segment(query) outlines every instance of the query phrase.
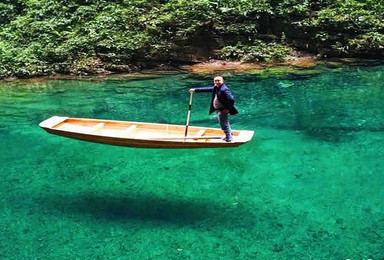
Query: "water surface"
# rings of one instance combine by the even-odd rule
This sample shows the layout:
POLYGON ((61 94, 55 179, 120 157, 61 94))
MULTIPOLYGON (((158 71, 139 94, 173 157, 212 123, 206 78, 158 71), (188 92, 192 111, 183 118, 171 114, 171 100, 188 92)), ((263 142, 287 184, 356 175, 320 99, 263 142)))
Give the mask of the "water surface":
MULTIPOLYGON (((46 134, 37 124, 52 115, 104 119, 182 124, 186 121, 189 97, 188 89, 195 86, 211 84, 211 77, 186 74, 174 74, 138 79, 130 78, 99 80, 54 80, 38 83, 12 82, 2 83, 0 87, 0 235, 0 258, 15 259, 176 259, 384 259, 383 169, 384 139, 383 66, 361 67, 323 68, 313 73, 302 73, 273 76, 241 75, 229 75, 226 80, 236 98, 240 114, 231 117, 232 128, 255 130, 252 142, 237 148, 197 149, 175 150, 126 148, 84 142, 46 134)), ((209 94, 195 93, 190 125, 217 127, 216 117, 208 115, 209 94)))

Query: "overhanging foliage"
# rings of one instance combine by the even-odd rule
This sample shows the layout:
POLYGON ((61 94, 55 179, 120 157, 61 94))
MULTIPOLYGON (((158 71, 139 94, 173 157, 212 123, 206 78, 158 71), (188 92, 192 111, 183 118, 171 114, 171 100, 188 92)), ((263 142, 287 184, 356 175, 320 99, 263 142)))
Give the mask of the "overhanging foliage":
POLYGON ((0 5, 0 77, 19 76, 34 76, 61 73, 67 74, 96 73, 105 70, 124 71, 166 63, 174 64, 214 58, 250 61, 269 61, 282 60, 293 49, 308 51, 317 55, 338 56, 384 57, 384 5, 381 1, 365 0, 319 0, 315 1, 301 0, 199 0, 195 1, 179 0, 116 0, 112 1, 98 0, 4 0, 0 5))

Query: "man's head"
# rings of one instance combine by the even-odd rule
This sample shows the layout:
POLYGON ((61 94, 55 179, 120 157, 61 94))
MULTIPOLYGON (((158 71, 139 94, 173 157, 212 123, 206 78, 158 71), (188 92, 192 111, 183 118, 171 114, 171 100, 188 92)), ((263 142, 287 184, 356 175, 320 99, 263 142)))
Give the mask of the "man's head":
POLYGON ((214 78, 214 85, 217 87, 221 86, 224 82, 224 81, 223 77, 219 76, 218 76, 214 78))

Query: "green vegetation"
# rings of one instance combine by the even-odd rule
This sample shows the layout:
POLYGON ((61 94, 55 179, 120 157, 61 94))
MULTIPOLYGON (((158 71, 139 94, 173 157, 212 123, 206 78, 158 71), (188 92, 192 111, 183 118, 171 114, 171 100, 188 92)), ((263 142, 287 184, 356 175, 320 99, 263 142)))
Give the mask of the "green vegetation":
POLYGON ((384 57, 384 5, 381 1, 371 0, 282 0, 199 0, 195 1, 179 0, 52 0, 3 0, 0 4, 0 77, 27 77, 54 74, 77 74, 98 73, 107 71, 124 72, 166 64, 182 64, 214 58, 218 59, 250 61, 281 61, 294 50, 304 51, 321 56, 365 57, 374 58, 384 57))

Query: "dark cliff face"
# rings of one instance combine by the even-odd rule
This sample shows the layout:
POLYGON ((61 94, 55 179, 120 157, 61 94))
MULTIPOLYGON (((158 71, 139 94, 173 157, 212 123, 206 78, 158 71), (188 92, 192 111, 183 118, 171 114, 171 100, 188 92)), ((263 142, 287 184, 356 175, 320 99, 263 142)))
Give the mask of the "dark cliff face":
POLYGON ((255 33, 245 32, 238 31, 234 33, 224 33, 216 29, 214 24, 208 25, 195 32, 188 40, 180 42, 174 49, 172 55, 165 55, 162 57, 154 57, 154 62, 158 61, 183 64, 202 62, 212 59, 218 59, 222 58, 218 54, 223 47, 240 43, 251 46, 255 44, 254 40, 260 40, 267 43, 276 42, 289 47, 300 52, 309 53, 310 55, 327 58, 347 58, 345 57, 375 59, 384 57, 384 35, 372 33, 367 33, 367 26, 357 25, 349 21, 345 21, 337 23, 310 23, 308 19, 304 19, 300 20, 299 18, 288 20, 266 14, 262 14, 254 21, 255 25, 255 33))
POLYGON ((374 36, 364 35, 364 30, 363 30, 346 25, 338 27, 328 26, 328 28, 311 26, 300 27, 295 24, 280 20, 274 20, 269 23, 271 30, 276 35, 280 35, 284 34, 286 38, 286 42, 298 50, 306 51, 317 55, 329 57, 345 57, 368 58, 377 58, 384 57, 384 46, 378 43, 374 44, 375 38, 374 36))

